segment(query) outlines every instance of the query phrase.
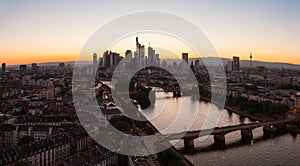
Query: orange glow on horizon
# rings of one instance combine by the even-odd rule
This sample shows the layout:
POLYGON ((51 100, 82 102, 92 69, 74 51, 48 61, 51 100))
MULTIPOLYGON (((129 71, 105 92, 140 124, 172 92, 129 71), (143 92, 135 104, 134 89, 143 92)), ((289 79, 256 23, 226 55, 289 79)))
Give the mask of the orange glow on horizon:
MULTIPOLYGON (((35 63, 58 62, 63 62, 76 61, 78 57, 79 53, 74 49, 76 51, 69 51, 73 49, 67 49, 69 50, 51 51, 41 51, 41 50, 28 52, 30 50, 26 50, 11 52, 8 51, 0 53, 0 63, 6 63, 7 65, 11 65, 28 64, 35 63), (38 53, 41 52, 41 54, 38 53)), ((254 53, 253 54, 253 61, 276 62, 288 63, 293 64, 300 64, 300 58, 296 56, 294 52, 280 52, 274 53, 263 50, 251 51, 246 50, 246 51, 241 50, 235 51, 230 51, 221 49, 217 51, 219 52, 219 57, 224 58, 232 59, 233 56, 239 56, 241 60, 249 60, 250 52, 254 53)), ((160 58, 163 59, 167 58, 174 59, 181 58, 181 53, 178 49, 172 52, 178 56, 170 56, 166 53, 160 52, 156 52, 160 54, 160 58)), ((125 51, 127 51, 122 48, 116 47, 111 50, 120 53, 120 56, 124 57, 125 51)), ((89 61, 92 60, 92 52, 88 52, 84 54, 87 55, 82 59, 79 60, 89 61)), ((194 53, 187 50, 182 52, 189 52, 189 58, 195 58, 199 57, 194 54, 194 53)), ((103 53, 99 50, 96 53, 98 54, 98 58, 101 57, 103 53)), ((209 55, 202 57, 210 57, 209 55)), ((184 50, 186 49, 181 49, 184 50)))
POLYGON ((77 56, 77 55, 72 54, 66 55, 67 54, 61 55, 44 55, 40 54, 42 55, 25 56, 5 57, 1 57, 0 60, 1 63, 5 63, 8 65, 17 65, 24 64, 39 63, 56 62, 62 62, 75 61, 77 56))

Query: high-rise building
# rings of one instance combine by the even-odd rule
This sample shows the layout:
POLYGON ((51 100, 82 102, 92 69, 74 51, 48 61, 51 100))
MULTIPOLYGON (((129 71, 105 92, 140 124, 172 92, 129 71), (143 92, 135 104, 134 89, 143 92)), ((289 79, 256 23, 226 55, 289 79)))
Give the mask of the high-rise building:
POLYGON ((116 67, 122 59, 120 56, 121 55, 115 52, 107 51, 103 53, 103 66, 107 68, 115 69, 116 67))
POLYGON ((138 64, 136 64, 139 69, 140 67, 140 48, 141 46, 138 40, 138 35, 136 38, 136 51, 134 53, 134 58, 136 59, 137 63, 138 64))
POLYGON ((145 67, 150 65, 150 63, 148 57, 146 55, 145 60, 145 67))
POLYGON ((98 60, 97 62, 98 57, 97 59, 97 54, 95 52, 93 55, 93 63, 94 69, 96 69, 98 65, 98 60))
POLYGON ((148 51, 148 59, 149 65, 152 65, 154 60, 153 48, 152 47, 151 48, 149 44, 148 51))
POLYGON ((182 60, 184 60, 188 65, 188 53, 182 53, 182 60))
POLYGON ((103 67, 104 66, 103 57, 99 57, 98 59, 98 63, 100 67, 103 67))
POLYGON ((235 71, 239 71, 240 69, 240 64, 239 57, 234 56, 233 59, 232 70, 235 71))
POLYGON ((132 55, 132 51, 130 50, 126 50, 125 55, 125 59, 127 60, 131 60, 133 58, 132 55))
POLYGON ((140 68, 144 68, 145 66, 145 47, 143 44, 140 48, 139 54, 140 62, 140 68))
POLYGON ((111 52, 110 57, 110 67, 115 68, 119 63, 121 59, 120 58, 120 54, 113 52, 111 52))
POLYGON ((24 72, 27 68, 27 66, 25 65, 20 65, 19 68, 20 71, 24 72))
POLYGON ((158 66, 160 66, 160 60, 161 62, 159 55, 160 54, 155 54, 156 64, 158 66))
POLYGON ((103 53, 103 64, 105 68, 109 68, 110 66, 110 53, 111 52, 107 51, 103 53))
POLYGON ((134 53, 134 58, 138 59, 137 60, 138 69, 139 68, 144 68, 145 66, 145 46, 140 44, 138 40, 138 35, 136 38, 136 51, 134 53))
POLYGON ((2 63, 2 71, 1 69, 2 73, 5 73, 6 69, 6 63, 2 63))
POLYGON ((138 35, 136 38, 136 51, 139 50, 140 46, 138 39, 138 35))
POLYGON ((37 69, 38 65, 37 67, 37 63, 32 63, 32 68, 33 70, 37 69))

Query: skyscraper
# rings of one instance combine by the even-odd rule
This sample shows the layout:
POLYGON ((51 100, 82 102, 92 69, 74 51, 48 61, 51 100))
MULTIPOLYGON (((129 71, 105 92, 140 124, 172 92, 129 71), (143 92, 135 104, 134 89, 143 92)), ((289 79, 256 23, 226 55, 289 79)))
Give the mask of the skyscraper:
POLYGON ((136 38, 136 52, 135 50, 134 55, 137 60, 137 62, 138 64, 137 63, 138 68, 144 68, 145 66, 145 46, 140 44, 138 40, 138 35, 136 38))
POLYGON ((182 60, 184 60, 188 65, 188 53, 182 53, 182 60))
POLYGON ((100 67, 103 67, 104 66, 103 57, 99 57, 98 59, 98 63, 100 67))
POLYGON ((37 63, 32 63, 32 70, 33 72, 37 72, 38 68, 37 63))
POLYGON ((131 60, 133 58, 132 55, 132 51, 130 50, 126 50, 125 55, 125 59, 127 60, 131 60))
POLYGON ((27 68, 27 66, 25 65, 20 65, 19 68, 20 71, 24 72, 27 68))
POLYGON ((232 70, 235 71, 239 71, 240 69, 240 64, 239 57, 234 56, 233 59, 232 70))
POLYGON ((93 64, 94 68, 97 68, 98 64, 97 58, 98 60, 97 55, 95 52, 93 55, 93 64))
POLYGON ((156 64, 158 66, 160 66, 160 59, 159 54, 155 54, 156 64))
POLYGON ((153 51, 154 51, 152 47, 151 48, 149 43, 148 52, 148 61, 149 65, 153 65, 154 60, 154 56, 153 51))
POLYGON ((109 51, 107 51, 103 53, 103 64, 105 68, 109 68, 110 66, 110 58, 109 51))
POLYGON ((121 59, 120 54, 116 53, 117 52, 105 51, 103 54, 103 65, 106 69, 107 68, 115 69, 117 65, 118 65, 122 58, 121 59))
POLYGON ((143 68, 145 67, 145 47, 143 44, 140 48, 139 54, 140 62, 140 67, 143 68))
POLYGON ((33 70, 37 69, 37 64, 36 63, 32 63, 32 68, 33 70))
POLYGON ((138 39, 138 35, 136 38, 136 51, 138 51, 140 47, 140 45, 138 39))
POLYGON ((121 59, 120 58, 120 54, 114 52, 110 52, 110 67, 114 69, 115 67, 116 69, 116 67, 119 63, 121 59))
POLYGON ((6 69, 6 63, 2 63, 2 73, 5 73, 6 69))

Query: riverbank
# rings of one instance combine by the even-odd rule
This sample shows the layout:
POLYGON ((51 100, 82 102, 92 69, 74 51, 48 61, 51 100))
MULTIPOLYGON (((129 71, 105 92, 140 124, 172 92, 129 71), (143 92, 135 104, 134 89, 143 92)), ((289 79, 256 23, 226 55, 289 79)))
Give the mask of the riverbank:
MULTIPOLYGON (((167 159, 164 157, 169 156, 172 158, 172 157, 176 157, 178 162, 175 163, 175 165, 182 166, 193 166, 194 164, 189 160, 179 151, 172 145, 168 142, 165 143, 169 145, 165 145, 169 147, 171 147, 164 151, 157 154, 158 155, 158 159, 160 163, 160 164, 165 165, 170 165, 171 162, 175 162, 173 161, 164 161, 167 159)), ((147 122, 155 132, 159 133, 159 130, 149 121, 147 121, 147 122)))
MULTIPOLYGON (((232 112, 244 117, 248 118, 253 121, 258 121, 263 122, 273 120, 273 118, 269 117, 264 117, 264 118, 251 115, 246 112, 241 111, 238 107, 232 107, 225 104, 224 106, 223 106, 218 103, 212 102, 213 104, 217 105, 217 106, 225 109, 230 112, 232 112)), ((210 102, 211 104, 211 99, 206 97, 201 96, 200 99, 201 101, 210 102)))
MULTIPOLYGON (((177 166, 193 166, 193 163, 190 161, 181 153, 171 144, 168 142, 166 142, 167 146, 167 147, 171 147, 162 152, 160 152, 156 154, 160 165, 165 166, 172 165, 177 166), (169 159, 171 160, 168 160, 169 159)), ((141 118, 146 120, 142 122, 145 123, 147 123, 151 128, 153 132, 152 134, 156 133, 160 133, 158 129, 148 120, 147 119, 144 115, 141 114, 139 115, 143 117, 141 118)), ((138 133, 142 136, 151 135, 150 133, 146 134, 147 132, 147 128, 143 127, 137 127, 136 123, 135 125, 135 129, 136 128, 142 132, 138 133)), ((144 98, 148 96, 148 92, 147 91, 147 95, 143 94, 145 96, 141 96, 144 98)), ((108 87, 110 90, 112 89, 108 86, 108 87)), ((155 98, 154 100, 151 101, 155 101, 155 98)), ((145 107, 147 106, 146 104, 145 107)), ((139 97, 141 97, 140 95, 139 97)), ((111 102, 113 102, 112 100, 111 102)))
MULTIPOLYGON (((269 121, 274 120, 274 118, 268 117, 262 117, 264 118, 260 117, 254 116, 242 111, 237 107, 231 107, 227 105, 224 106, 224 107, 217 103, 212 103, 214 104, 221 108, 223 108, 227 110, 229 112, 231 112, 243 117, 245 117, 253 121, 265 122, 269 121)), ((293 133, 300 134, 300 129, 298 128, 292 128, 284 126, 281 127, 283 127, 289 132, 293 133)), ((209 98, 205 97, 201 97, 200 100, 203 101, 211 103, 211 100, 209 98)))

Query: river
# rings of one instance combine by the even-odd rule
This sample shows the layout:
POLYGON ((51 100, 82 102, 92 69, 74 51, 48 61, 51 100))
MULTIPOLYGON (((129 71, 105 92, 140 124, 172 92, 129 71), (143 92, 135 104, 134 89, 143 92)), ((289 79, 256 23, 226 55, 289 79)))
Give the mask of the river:
MULTIPOLYGON (((263 132, 262 128, 253 129, 254 141, 252 145, 243 145, 239 142, 241 139, 240 131, 230 133, 225 136, 227 148, 223 150, 217 150, 210 148, 214 144, 212 135, 205 138, 195 140, 195 146, 198 152, 191 155, 184 155, 195 165, 299 165, 300 161, 300 139, 299 135, 283 134, 285 135, 278 136, 272 139, 263 139, 263 132)), ((217 124, 218 127, 241 124, 242 123, 253 123, 248 118, 240 119, 240 116, 234 113, 230 113, 226 110, 219 108, 213 104, 200 101, 190 97, 173 98, 171 94, 160 92, 156 92, 156 101, 153 108, 148 110, 142 110, 143 113, 152 124, 163 133, 170 133, 183 131, 188 129, 191 130, 199 130, 204 123, 209 111, 223 111, 217 124), (179 125, 169 128, 173 123, 180 111, 184 111, 177 120, 179 125), (193 122, 193 126, 188 126, 189 122, 193 122)), ((183 140, 172 142, 177 149, 182 150, 183 146, 183 140)))

